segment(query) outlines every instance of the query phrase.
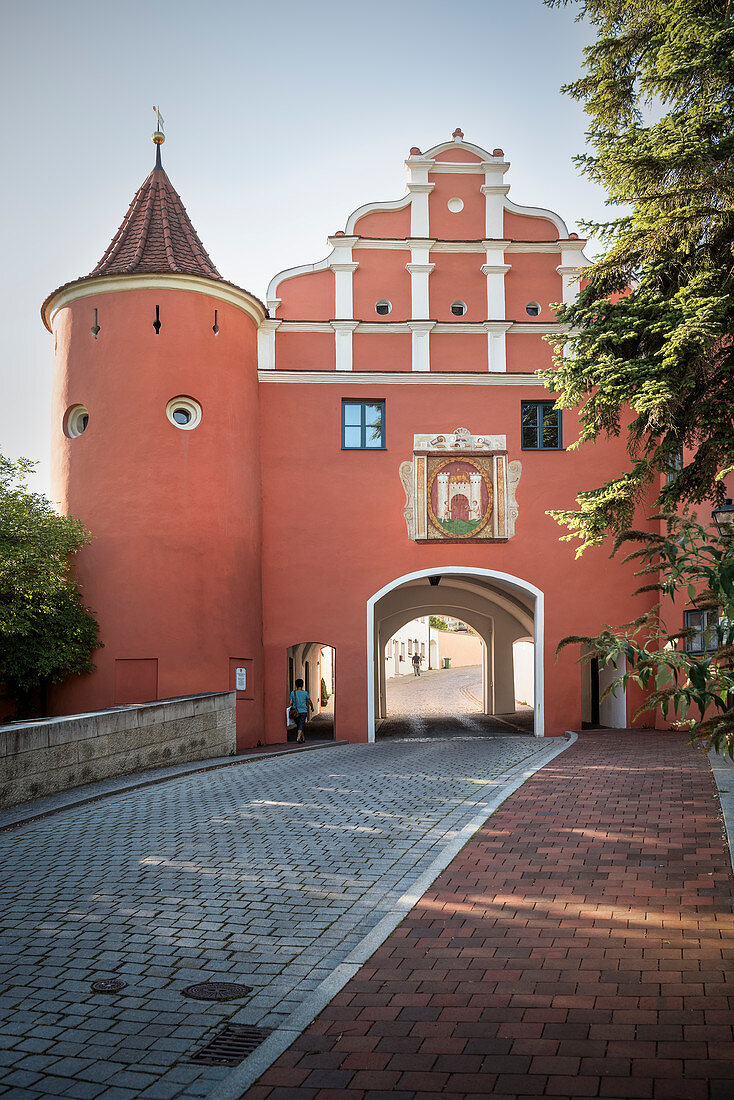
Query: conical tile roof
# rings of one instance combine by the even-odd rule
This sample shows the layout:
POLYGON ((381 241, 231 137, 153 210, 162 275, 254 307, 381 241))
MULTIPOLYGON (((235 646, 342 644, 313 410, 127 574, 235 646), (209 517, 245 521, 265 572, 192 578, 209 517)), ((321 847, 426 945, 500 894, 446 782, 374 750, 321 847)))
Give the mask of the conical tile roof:
POLYGON ((180 198, 161 166, 159 145, 157 149, 156 166, 138 190, 122 223, 106 252, 92 272, 91 276, 142 273, 177 273, 201 276, 211 279, 221 280, 221 276, 212 263, 191 222, 180 198))

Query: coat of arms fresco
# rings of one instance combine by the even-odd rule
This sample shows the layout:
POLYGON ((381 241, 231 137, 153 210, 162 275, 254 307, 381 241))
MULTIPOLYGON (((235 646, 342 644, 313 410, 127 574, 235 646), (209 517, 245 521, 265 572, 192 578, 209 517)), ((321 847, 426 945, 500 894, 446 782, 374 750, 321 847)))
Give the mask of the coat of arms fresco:
POLYGON ((414 460, 400 464, 400 475, 406 494, 405 516, 409 537, 417 541, 440 539, 460 540, 507 539, 513 536, 518 512, 515 494, 522 467, 518 459, 509 463, 505 436, 473 435, 466 428, 456 428, 453 433, 414 436, 414 460))

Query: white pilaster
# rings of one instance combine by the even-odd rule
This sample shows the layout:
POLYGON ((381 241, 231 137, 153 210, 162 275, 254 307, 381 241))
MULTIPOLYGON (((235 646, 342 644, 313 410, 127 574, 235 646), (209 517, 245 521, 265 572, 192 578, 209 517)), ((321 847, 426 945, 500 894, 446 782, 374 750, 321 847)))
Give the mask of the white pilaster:
POLYGON ((582 251, 584 242, 573 237, 561 242, 561 263, 556 269, 562 278, 563 304, 569 304, 574 302, 580 290, 580 281, 584 266, 588 266, 588 262, 582 251))
POLYGON ((276 333, 282 322, 281 320, 267 319, 261 323, 257 333, 258 361, 258 368, 264 370, 275 370, 275 350, 276 333))
POLYGON ((488 372, 493 373, 506 373, 506 334, 511 326, 511 322, 498 322, 487 322, 484 327, 488 335, 488 372))
POLYGON ((562 300, 564 304, 570 304, 574 302, 578 294, 580 289, 581 269, 576 266, 565 265, 561 264, 556 268, 557 272, 561 275, 563 296, 562 300))
POLYGON ((335 275, 335 317, 339 319, 353 319, 353 274, 359 265, 355 262, 333 263, 329 264, 335 275))
POLYGON ((332 320, 331 325, 335 333, 335 366, 337 371, 353 371, 353 332, 358 326, 358 322, 353 320, 332 320))
POLYGON ((479 188, 485 196, 486 203, 485 224, 485 233, 488 238, 499 239, 503 238, 504 234, 503 214, 504 208, 504 197, 509 193, 509 185, 484 184, 479 188))
POLYGON ((414 244, 411 250, 411 262, 405 265, 411 277, 411 309, 412 319, 423 320, 430 318, 429 289, 429 277, 436 264, 429 263, 430 249, 435 242, 426 240, 419 245, 414 244))
POLYGON ((418 238, 427 238, 429 234, 429 195, 436 185, 428 182, 411 183, 406 186, 411 195, 411 237, 418 238))
POLYGON ((352 261, 352 249, 357 240, 354 236, 335 236, 328 238, 333 249, 333 253, 329 260, 329 267, 334 272, 335 284, 335 318, 340 319, 353 319, 353 274, 359 264, 352 261))
POLYGON ((412 333, 412 372, 430 372, 430 333, 437 322, 428 320, 412 320, 407 323, 412 333))
POLYGON ((481 269, 487 278, 487 320, 505 320, 505 276, 512 266, 504 263, 504 249, 509 242, 486 240, 484 244, 486 248, 486 262, 481 269))
POLYGON ((503 185, 502 178, 511 165, 502 158, 498 158, 482 162, 481 167, 485 173, 485 183, 480 188, 485 197, 486 204, 485 233, 486 237, 492 239, 501 239, 504 235, 503 221, 504 199, 509 191, 509 185, 503 185))

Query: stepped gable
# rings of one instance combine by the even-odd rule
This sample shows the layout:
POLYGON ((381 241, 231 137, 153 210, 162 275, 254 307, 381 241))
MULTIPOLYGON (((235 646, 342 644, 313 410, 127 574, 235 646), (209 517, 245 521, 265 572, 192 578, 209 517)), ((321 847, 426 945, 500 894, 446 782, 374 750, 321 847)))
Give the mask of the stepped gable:
POLYGON ((179 196, 162 167, 158 145, 155 167, 138 190, 122 223, 106 252, 92 272, 90 276, 143 273, 175 273, 195 275, 218 280, 222 278, 212 263, 193 226, 179 196))

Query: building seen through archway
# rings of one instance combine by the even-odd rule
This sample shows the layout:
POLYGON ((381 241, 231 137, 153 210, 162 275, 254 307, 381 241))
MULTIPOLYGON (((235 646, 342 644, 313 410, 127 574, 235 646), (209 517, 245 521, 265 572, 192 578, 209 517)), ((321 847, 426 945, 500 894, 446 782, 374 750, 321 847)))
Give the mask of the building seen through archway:
POLYGON ((454 570, 440 574, 411 576, 396 583, 374 601, 374 686, 375 730, 378 736, 410 733, 459 732, 476 734, 506 732, 542 733, 542 691, 537 690, 538 680, 542 684, 542 657, 538 653, 537 594, 510 580, 490 576, 488 571, 454 570), (421 685, 410 683, 415 677, 414 658, 417 653, 421 676, 421 685), (451 628, 444 631, 436 627, 441 620, 451 628))

